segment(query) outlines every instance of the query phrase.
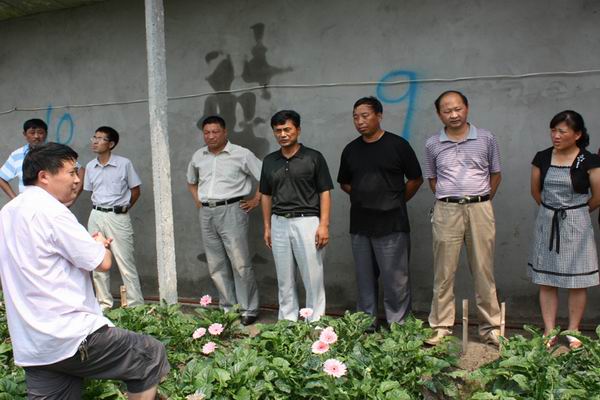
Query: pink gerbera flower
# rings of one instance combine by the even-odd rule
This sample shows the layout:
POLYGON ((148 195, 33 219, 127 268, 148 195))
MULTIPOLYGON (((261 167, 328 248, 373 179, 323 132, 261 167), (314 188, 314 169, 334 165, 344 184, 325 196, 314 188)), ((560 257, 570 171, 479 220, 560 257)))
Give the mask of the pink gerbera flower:
POLYGON ((323 367, 323 371, 329 375, 338 378, 346 374, 347 368, 345 364, 340 361, 336 359, 329 359, 324 362, 323 367))
POLYGON ((214 323, 209 326, 208 330, 211 335, 216 335, 214 336, 220 335, 223 331, 224 329, 222 324, 218 323, 214 323))
POLYGON ((212 303, 212 299, 210 295, 205 295, 201 297, 200 301, 200 305, 204 307, 206 307, 212 303))
POLYGON ((313 353, 318 354, 322 354, 326 353, 329 349, 329 345, 326 343, 319 340, 315 342, 314 342, 311 347, 313 353))
POLYGON ((206 333, 206 328, 201 327, 199 328, 193 332, 193 336, 192 334, 193 339, 198 339, 203 337, 206 333))
POLYGON ((202 353, 206 355, 213 353, 217 347, 216 343, 212 342, 207 342, 202 348, 202 353))
POLYGON ((313 314, 313 309, 309 308, 303 308, 299 310, 299 314, 302 318, 306 319, 310 318, 313 314))
POLYGON ((332 327, 328 327, 324 329, 323 329, 320 334, 319 340, 327 344, 334 344, 337 340, 337 335, 333 329, 332 327))

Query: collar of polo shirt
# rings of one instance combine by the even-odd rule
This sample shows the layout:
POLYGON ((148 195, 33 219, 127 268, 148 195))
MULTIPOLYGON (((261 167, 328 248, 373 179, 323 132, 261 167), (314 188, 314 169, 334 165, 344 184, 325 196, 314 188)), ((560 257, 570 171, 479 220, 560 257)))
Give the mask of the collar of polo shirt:
MULTIPOLYGON (((477 134, 477 129, 473 124, 469 124, 470 128, 469 127, 469 132, 467 136, 464 141, 477 139, 478 135, 477 134)), ((445 127, 440 130, 439 138, 440 142, 454 142, 454 141, 450 139, 447 135, 445 131, 445 127)))
POLYGON ((105 166, 104 167, 109 165, 113 166, 117 166, 114 160, 112 152, 108 161, 105 165, 100 164, 100 163, 97 157, 92 160, 95 162, 94 167, 103 166, 105 166))
MULTIPOLYGON (((231 142, 228 140, 225 146, 221 151, 222 152, 232 153, 231 152, 231 142)), ((204 146, 203 151, 204 155, 205 154, 211 153, 212 154, 208 148, 208 146, 204 146)))
MULTIPOLYGON (((303 144, 300 143, 300 147, 296 153, 291 157, 289 159, 294 158, 294 157, 303 158, 304 156, 304 148, 303 144)), ((288 158, 285 157, 280 149, 277 153, 279 159, 288 159, 288 158)))

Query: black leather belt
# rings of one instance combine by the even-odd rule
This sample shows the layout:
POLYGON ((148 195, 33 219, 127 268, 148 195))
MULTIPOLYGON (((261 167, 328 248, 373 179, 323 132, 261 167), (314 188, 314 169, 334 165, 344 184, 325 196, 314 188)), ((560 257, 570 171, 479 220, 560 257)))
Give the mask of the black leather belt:
POLYGON ((207 207, 212 208, 219 206, 230 204, 232 204, 238 202, 244 198, 243 196, 242 196, 230 199, 221 201, 213 201, 203 202, 201 203, 203 207, 207 207))
POLYGON ((310 212, 275 212, 272 214, 279 216, 287 218, 309 217, 314 217, 314 216, 318 217, 319 215, 318 213, 310 212))
POLYGON ((553 251, 553 245, 556 238, 556 248, 555 250, 558 255, 560 252, 560 234, 559 219, 566 219, 566 211, 581 208, 588 206, 587 202, 585 203, 569 207, 564 207, 558 208, 552 207, 548 205, 541 201, 542 206, 554 212, 552 220, 551 232, 550 236, 549 251, 553 251))
POLYGON ((466 204, 473 203, 484 202, 489 200, 490 199, 490 195, 480 195, 476 196, 464 196, 458 197, 454 196, 446 197, 438 199, 440 201, 448 203, 466 204))
POLYGON ((106 207, 101 207, 94 205, 93 204, 92 208, 99 211, 104 212, 113 212, 116 214, 122 214, 127 213, 130 207, 126 206, 122 206, 106 207))

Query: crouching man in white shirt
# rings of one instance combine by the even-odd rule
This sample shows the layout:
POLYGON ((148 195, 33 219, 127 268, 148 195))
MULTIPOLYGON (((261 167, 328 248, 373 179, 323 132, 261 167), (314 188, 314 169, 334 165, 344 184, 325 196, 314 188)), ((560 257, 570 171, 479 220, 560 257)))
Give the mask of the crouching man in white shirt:
POLYGON ((25 368, 28 399, 81 399, 83 378, 123 380, 127 386, 129 399, 155 399, 157 385, 170 369, 163 344, 155 339, 115 327, 102 313, 94 295, 89 271, 109 271, 111 264, 110 240, 99 233, 90 235, 65 205, 70 203, 75 199, 80 181, 76 167, 77 153, 67 146, 54 143, 49 143, 30 149, 23 163, 23 181, 26 189, 0 211, 0 275, 5 298, 9 330, 16 364, 25 368))

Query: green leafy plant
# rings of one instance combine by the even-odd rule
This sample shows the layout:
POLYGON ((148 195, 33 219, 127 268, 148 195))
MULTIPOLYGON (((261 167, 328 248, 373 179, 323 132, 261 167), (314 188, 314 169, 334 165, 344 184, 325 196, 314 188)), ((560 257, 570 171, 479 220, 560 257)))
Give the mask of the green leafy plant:
POLYGON ((403 325, 392 325, 391 331, 367 336, 364 331, 372 322, 372 317, 359 313, 347 313, 341 318, 323 317, 320 321, 311 323, 282 321, 269 325, 259 325, 259 334, 254 337, 247 337, 236 341, 225 348, 217 349, 212 357, 196 357, 161 386, 161 391, 171 399, 184 399, 194 394, 212 399, 398 399, 422 398, 426 393, 433 393, 441 398, 455 398, 458 392, 455 382, 451 375, 455 365, 459 347, 450 342, 434 348, 424 347, 424 341, 432 332, 418 320, 410 319, 403 325), (310 350, 326 328, 335 333, 335 341, 328 345, 328 350, 319 355, 310 350), (338 360, 347 369, 338 377, 330 376, 324 370, 324 362, 329 359, 338 360))
MULTIPOLYGON (((257 324, 258 334, 250 336, 240 327, 237 310, 227 312, 207 306, 184 312, 179 306, 162 304, 112 310, 106 314, 118 326, 155 337, 165 343, 172 371, 159 387, 160 398, 176 400, 223 399, 229 400, 322 399, 344 400, 357 399, 455 399, 468 398, 481 400, 510 399, 600 399, 600 341, 572 332, 564 332, 578 337, 583 343, 583 348, 561 354, 547 349, 545 339, 539 330, 525 326, 530 338, 519 334, 504 342, 499 359, 469 374, 456 368, 459 349, 458 340, 448 340, 435 347, 424 346, 424 342, 433 332, 419 320, 410 318, 402 325, 392 324, 389 330, 368 335, 363 332, 372 324, 372 317, 361 313, 347 313, 341 318, 324 317, 316 322, 298 322, 282 321, 272 324, 257 324), (211 341, 215 347, 203 352, 211 341), (327 369, 326 362, 331 363, 336 369, 327 369)), ((0 399, 26 399, 24 370, 15 366, 7 327, 4 307, 0 295, 0 399)), ((83 398, 115 400, 125 399, 123 384, 119 382, 88 380, 83 398)))
POLYGON ((126 400, 127 398, 124 394, 122 384, 116 381, 98 380, 89 380, 85 382, 85 389, 83 397, 84 400, 126 400))
MULTIPOLYGON (((555 353, 556 347, 550 349, 546 347, 547 338, 536 328, 525 326, 525 330, 531 334, 530 340, 518 334, 505 342, 499 359, 481 368, 470 375, 471 382, 476 382, 479 387, 473 391, 472 400, 518 399, 600 399, 600 340, 586 337, 574 332, 564 332, 560 335, 574 334, 585 344, 580 349, 560 354, 555 353)), ((600 326, 595 332, 600 338, 600 326)), ((558 334, 559 328, 549 335, 558 334)))

